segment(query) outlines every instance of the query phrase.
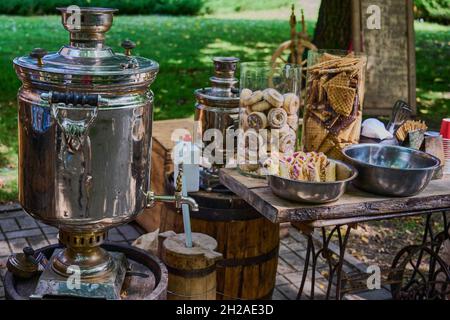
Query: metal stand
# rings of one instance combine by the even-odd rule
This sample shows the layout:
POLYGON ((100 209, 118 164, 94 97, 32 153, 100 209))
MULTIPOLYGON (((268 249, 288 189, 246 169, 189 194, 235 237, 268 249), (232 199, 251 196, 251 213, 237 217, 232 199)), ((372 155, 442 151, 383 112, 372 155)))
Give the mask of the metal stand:
POLYGON ((394 298, 399 299, 429 300, 434 299, 448 299, 450 296, 450 268, 447 261, 445 261, 439 256, 442 252, 444 242, 450 238, 449 232, 450 226, 447 216, 447 212, 442 212, 441 216, 444 229, 436 234, 432 214, 427 214, 424 233, 421 244, 407 246, 400 251, 394 259, 391 271, 390 278, 399 281, 391 285, 391 291, 394 298))
MULTIPOLYGON (((447 299, 450 295, 450 266, 440 256, 444 242, 449 239, 450 222, 447 217, 447 212, 440 212, 444 229, 436 234, 432 217, 434 212, 428 212, 425 216, 425 228, 421 244, 407 246, 398 252, 389 271, 388 281, 391 285, 391 292, 394 299, 447 299)), ((308 274, 311 271, 311 288, 309 296, 311 300, 315 299, 315 286, 318 257, 322 256, 326 261, 328 269, 328 285, 325 298, 329 300, 332 295, 332 288, 334 283, 335 287, 334 296, 336 300, 341 300, 343 296, 343 265, 345 253, 351 229, 356 227, 356 224, 335 225, 327 235, 325 227, 321 227, 322 246, 319 250, 315 247, 313 236, 314 228, 299 227, 299 229, 307 237, 307 248, 302 278, 297 299, 302 299, 308 274), (329 248, 332 237, 337 235, 339 252, 335 253, 329 248)))
POLYGON ((336 285, 335 296, 337 300, 341 300, 342 297, 341 292, 342 268, 346 247, 351 230, 355 225, 345 225, 346 229, 344 233, 342 229, 343 226, 339 225, 334 227, 327 236, 325 227, 321 227, 322 235, 322 248, 316 251, 312 234, 314 232, 313 228, 307 231, 302 230, 308 241, 304 267, 301 283, 297 297, 298 301, 301 297, 303 292, 309 269, 311 270, 311 284, 310 299, 314 301, 315 295, 315 277, 317 266, 317 260, 321 254, 326 260, 328 268, 328 286, 325 299, 330 299, 331 291, 334 277, 336 274, 336 285), (333 252, 329 248, 329 244, 334 234, 338 235, 339 249, 339 254, 336 258, 333 252), (310 268, 309 262, 312 257, 312 264, 310 268))
POLYGON ((114 262, 114 267, 112 271, 100 277, 95 277, 91 279, 81 278, 79 274, 77 279, 76 269, 73 274, 73 279, 59 274, 53 269, 53 261, 63 250, 55 250, 47 267, 40 277, 35 292, 29 297, 32 299, 39 299, 55 297, 68 297, 91 298, 114 300, 120 300, 120 295, 128 265, 126 257, 123 253, 113 252, 109 252, 114 262))
MULTIPOLYGON (((166 298, 166 293, 168 281, 167 269, 160 259, 149 253, 133 246, 106 242, 101 245, 102 249, 110 253, 114 261, 123 257, 126 261, 127 268, 123 270, 124 279, 119 290, 120 295, 118 297, 121 300, 161 300, 166 298)), ((99 285, 97 281, 89 287, 90 280, 82 279, 82 285, 80 289, 63 295, 44 294, 38 287, 39 282, 48 277, 43 275, 48 271, 34 273, 31 277, 25 278, 14 274, 8 270, 4 277, 5 298, 12 300, 27 300, 40 297, 37 295, 30 297, 31 294, 41 292, 42 299, 64 299, 77 297, 90 299, 94 298, 107 299, 111 299, 110 293, 106 294, 105 288, 103 284, 99 285), (90 289, 90 292, 81 292, 90 289), (104 292, 99 296, 101 289, 104 292), (80 297, 77 293, 82 293, 80 297)), ((57 244, 44 247, 35 251, 36 255, 42 255, 49 260, 64 248, 62 244, 57 244)), ((58 282, 52 281, 55 275, 52 275, 47 283, 48 285, 55 286, 58 282)), ((64 293, 58 287, 58 294, 64 293)), ((114 276, 119 281, 120 276, 114 276)), ((117 297, 117 291, 112 294, 117 297)), ((46 265, 51 269, 51 264, 46 265)), ((61 275, 56 274, 56 277, 61 277, 61 275)), ((66 282, 60 284, 65 286, 66 282)), ((107 290, 111 290, 111 285, 107 290)), ((119 262, 118 265, 124 265, 119 262)))

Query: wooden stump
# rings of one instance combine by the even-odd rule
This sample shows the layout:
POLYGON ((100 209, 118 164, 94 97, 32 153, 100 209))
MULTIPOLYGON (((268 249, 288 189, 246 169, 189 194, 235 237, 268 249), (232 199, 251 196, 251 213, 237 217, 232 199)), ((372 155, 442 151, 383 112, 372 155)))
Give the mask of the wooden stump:
MULTIPOLYGON (((217 263, 217 299, 270 299, 274 288, 278 261, 279 233, 279 224, 274 224, 262 216, 239 197, 231 193, 219 193, 200 191, 189 195, 195 198, 199 205, 199 212, 191 212, 191 225, 193 231, 207 234, 216 239, 218 244, 217 251, 223 254, 223 259, 217 263)), ((172 209, 165 212, 161 219, 161 231, 172 230, 179 232, 183 231, 182 215, 172 209)), ((173 190, 170 183, 168 183, 169 192, 173 190)))
MULTIPOLYGON (((177 119, 173 120, 156 121, 153 125, 152 147, 151 164, 152 162, 151 173, 151 189, 157 194, 165 194, 165 177, 167 173, 173 171, 173 164, 171 154, 174 143, 172 140, 172 134, 175 129, 183 129, 187 132, 192 132, 194 123, 192 119, 177 119)), ((161 215, 165 215, 166 206, 161 203, 156 203, 154 207, 143 210, 145 211, 136 218, 137 222, 148 232, 152 232, 159 228, 161 215)))
POLYGON ((166 265, 169 271, 168 290, 167 296, 169 300, 215 300, 216 296, 216 262, 222 258, 222 254, 215 252, 217 245, 217 241, 208 235, 197 233, 192 234, 193 247, 189 248, 185 246, 185 234, 177 234, 171 231, 168 231, 159 235, 160 241, 160 256, 166 265))

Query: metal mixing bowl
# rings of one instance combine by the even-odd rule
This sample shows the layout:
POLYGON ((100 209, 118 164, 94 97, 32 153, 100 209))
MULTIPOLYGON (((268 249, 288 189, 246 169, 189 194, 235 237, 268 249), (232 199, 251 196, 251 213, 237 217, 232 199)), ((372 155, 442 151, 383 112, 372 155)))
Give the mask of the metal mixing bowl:
POLYGON ((358 177, 352 182, 356 187, 369 192, 382 195, 403 197, 415 195, 422 191, 429 183, 435 171, 440 166, 440 160, 433 156, 420 151, 404 147, 375 144, 361 144, 350 146, 344 149, 343 152, 348 161, 355 166, 359 173, 358 177))
POLYGON ((280 197, 291 201, 318 204, 328 203, 338 200, 344 193, 349 182, 355 178, 358 174, 354 167, 337 160, 333 160, 329 160, 336 162, 336 171, 337 181, 333 182, 311 182, 294 180, 272 175, 267 176, 268 183, 274 194, 280 197))

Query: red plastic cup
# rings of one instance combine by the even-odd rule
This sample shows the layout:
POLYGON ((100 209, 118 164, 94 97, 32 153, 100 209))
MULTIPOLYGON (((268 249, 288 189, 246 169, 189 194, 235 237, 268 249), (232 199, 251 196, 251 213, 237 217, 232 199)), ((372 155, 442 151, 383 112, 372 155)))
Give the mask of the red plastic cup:
POLYGON ((450 118, 446 118, 442 120, 440 133, 444 139, 450 139, 450 118))

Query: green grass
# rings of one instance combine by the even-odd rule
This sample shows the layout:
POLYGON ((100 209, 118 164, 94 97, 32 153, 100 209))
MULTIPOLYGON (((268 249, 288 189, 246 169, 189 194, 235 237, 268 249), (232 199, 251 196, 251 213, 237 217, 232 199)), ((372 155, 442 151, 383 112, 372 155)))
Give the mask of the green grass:
POLYGON ((290 7, 292 3, 295 3, 298 8, 298 3, 294 1, 290 0, 268 0, 260 1, 238 0, 229 0, 225 1, 221 0, 207 0, 205 4, 205 8, 204 10, 208 11, 224 13, 236 12, 245 11, 264 10, 277 9, 283 7, 290 7))
POLYGON ((450 116, 450 26, 446 26, 429 23, 415 23, 416 35, 416 52, 417 92, 417 101, 419 108, 419 116, 427 121, 432 127, 438 128, 440 119, 450 116))
MULTIPOLYGON (((157 60, 160 64, 161 70, 152 88, 156 95, 155 106, 155 120, 190 117, 194 112, 195 99, 192 90, 208 85, 212 70, 211 58, 218 55, 235 55, 243 61, 268 60, 277 45, 289 38, 289 26, 287 21, 267 20, 226 20, 196 17, 126 16, 122 16, 115 20, 113 28, 108 34, 107 43, 117 51, 121 51, 120 42, 126 38, 134 39, 138 45, 133 53, 157 60)), ((56 16, 26 17, 0 16, 0 91, 0 168, 9 166, 8 170, 14 171, 17 148, 17 122, 15 96, 20 85, 12 66, 12 59, 19 55, 24 55, 31 51, 33 47, 42 47, 50 51, 58 50, 61 45, 68 43, 68 33, 60 26, 60 18, 56 16)), ((450 27, 424 23, 416 25, 417 51, 417 84, 418 100, 420 105, 419 114, 436 126, 441 117, 450 115, 450 67, 448 63, 450 54, 450 45, 449 41, 450 27)), ((9 186, 10 192, 0 192, 0 201, 15 199, 17 187, 9 186)), ((312 34, 315 22, 308 22, 308 30, 312 34)), ((4 176, 0 171, 0 179, 4 176)))

